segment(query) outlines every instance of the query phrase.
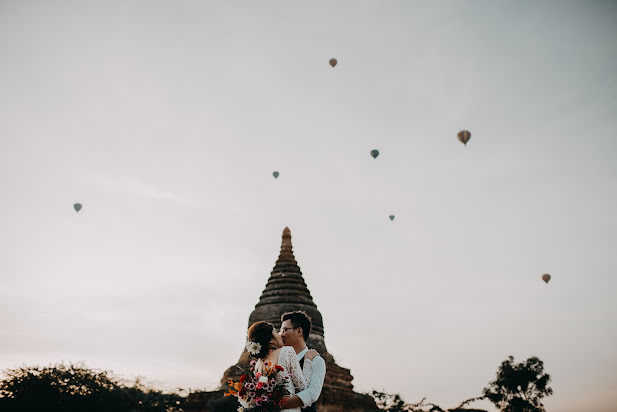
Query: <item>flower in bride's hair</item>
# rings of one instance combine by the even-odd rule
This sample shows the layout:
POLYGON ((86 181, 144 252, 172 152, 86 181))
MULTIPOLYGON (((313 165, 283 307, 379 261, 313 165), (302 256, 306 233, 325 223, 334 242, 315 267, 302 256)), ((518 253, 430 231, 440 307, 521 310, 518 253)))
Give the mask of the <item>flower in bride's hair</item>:
POLYGON ((257 342, 253 342, 249 340, 247 340, 246 346, 245 346, 248 352, 252 355, 256 355, 260 352, 262 348, 261 344, 257 342))

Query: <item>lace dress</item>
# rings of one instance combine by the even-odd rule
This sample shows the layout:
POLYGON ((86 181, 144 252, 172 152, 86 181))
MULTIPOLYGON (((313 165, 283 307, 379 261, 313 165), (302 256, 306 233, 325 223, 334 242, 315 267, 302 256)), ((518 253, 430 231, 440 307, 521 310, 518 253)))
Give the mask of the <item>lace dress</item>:
MULTIPOLYGON (((280 351, 277 364, 284 368, 285 372, 289 375, 290 378, 287 383, 287 388, 292 396, 308 387, 312 372, 312 361, 305 358, 304 369, 300 366, 295 350, 290 346, 283 346, 280 351)), ((293 408, 291 409, 284 409, 280 412, 300 412, 302 408, 293 408)), ((255 367, 255 371, 259 371, 263 367, 263 363, 260 359, 255 367)))

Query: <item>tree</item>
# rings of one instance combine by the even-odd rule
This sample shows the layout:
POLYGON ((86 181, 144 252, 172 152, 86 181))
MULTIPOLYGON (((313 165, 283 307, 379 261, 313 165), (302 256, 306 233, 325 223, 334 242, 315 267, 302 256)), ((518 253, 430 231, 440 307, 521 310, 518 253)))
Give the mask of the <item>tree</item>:
POLYGON ((4 377, 0 380, 0 410, 8 412, 26 411, 31 412, 79 412, 83 411, 96 412, 110 411, 121 412, 165 412, 180 411, 185 398, 176 394, 167 394, 146 388, 138 379, 132 387, 126 386, 107 371, 97 371, 89 369, 82 364, 72 365, 57 364, 49 367, 25 367, 3 370, 4 377))
POLYGON ((514 357, 510 357, 502 362, 497 372, 497 376, 495 380, 490 382, 488 386, 483 389, 483 396, 491 401, 498 408, 503 412, 545 412, 545 409, 540 400, 546 396, 553 394, 553 390, 548 385, 550 381, 550 376, 544 372, 543 362, 536 357, 531 357, 524 362, 514 364, 514 357))
POLYGON ((403 401, 399 394, 389 394, 382 392, 376 391, 372 391, 370 394, 374 399, 377 406, 378 406, 379 410, 383 410, 389 412, 404 412, 411 411, 410 406, 403 401))
POLYGON ((486 410, 478 409, 471 409, 465 408, 465 405, 475 401, 483 399, 483 397, 476 397, 465 400, 461 404, 454 408, 444 409, 433 403, 429 403, 425 402, 426 398, 421 399, 419 402, 408 404, 397 394, 389 394, 377 391, 373 391, 369 394, 374 398, 375 402, 379 409, 377 412, 383 411, 392 412, 487 412, 486 410))
POLYGON ((380 411, 395 412, 447 412, 437 405, 430 403, 425 403, 425 397, 416 403, 409 404, 404 401, 399 394, 389 394, 377 391, 372 391, 370 394, 374 399, 380 411))

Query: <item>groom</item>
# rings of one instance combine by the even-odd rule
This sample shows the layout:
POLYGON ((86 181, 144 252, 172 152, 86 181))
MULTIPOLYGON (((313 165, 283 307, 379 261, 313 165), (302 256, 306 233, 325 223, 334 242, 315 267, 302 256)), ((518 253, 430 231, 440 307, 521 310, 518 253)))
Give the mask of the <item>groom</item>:
MULTIPOLYGON (((305 358, 309 350, 306 344, 312 326, 310 317, 304 311, 285 312, 281 317, 282 324, 280 332, 285 346, 292 346, 297 354, 300 365, 303 369, 305 358)), ((317 355, 312 358, 312 372, 310 382, 307 388, 288 399, 282 406, 283 409, 288 409, 300 407, 303 412, 317 412, 316 402, 321 394, 326 371, 326 367, 324 359, 312 349, 309 356, 317 355)))

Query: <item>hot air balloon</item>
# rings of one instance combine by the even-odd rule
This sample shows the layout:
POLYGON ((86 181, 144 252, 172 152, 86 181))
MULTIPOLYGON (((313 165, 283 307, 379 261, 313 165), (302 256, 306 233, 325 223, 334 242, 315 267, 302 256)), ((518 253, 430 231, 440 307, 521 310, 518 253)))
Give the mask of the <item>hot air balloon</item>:
POLYGON ((75 203, 73 207, 74 207, 75 211, 78 212, 82 209, 82 205, 79 203, 75 203))
POLYGON ((542 275, 542 280, 546 283, 548 283, 550 281, 551 277, 549 274, 546 274, 542 275))
POLYGON ((279 174, 279 173, 278 171, 274 171, 272 174, 273 174, 274 178, 278 178, 279 174))
POLYGON ((377 158, 379 154, 379 151, 375 149, 370 152, 372 157, 375 158, 377 158))
POLYGON ((329 62, 332 67, 335 67, 337 64, 337 60, 335 58, 331 58, 329 62))
POLYGON ((393 221, 395 217, 394 215, 390 215, 389 217, 391 221, 393 221))
POLYGON ((470 132, 466 130, 463 130, 458 133, 458 138, 466 147, 466 143, 470 140, 471 136, 471 134, 470 132))

